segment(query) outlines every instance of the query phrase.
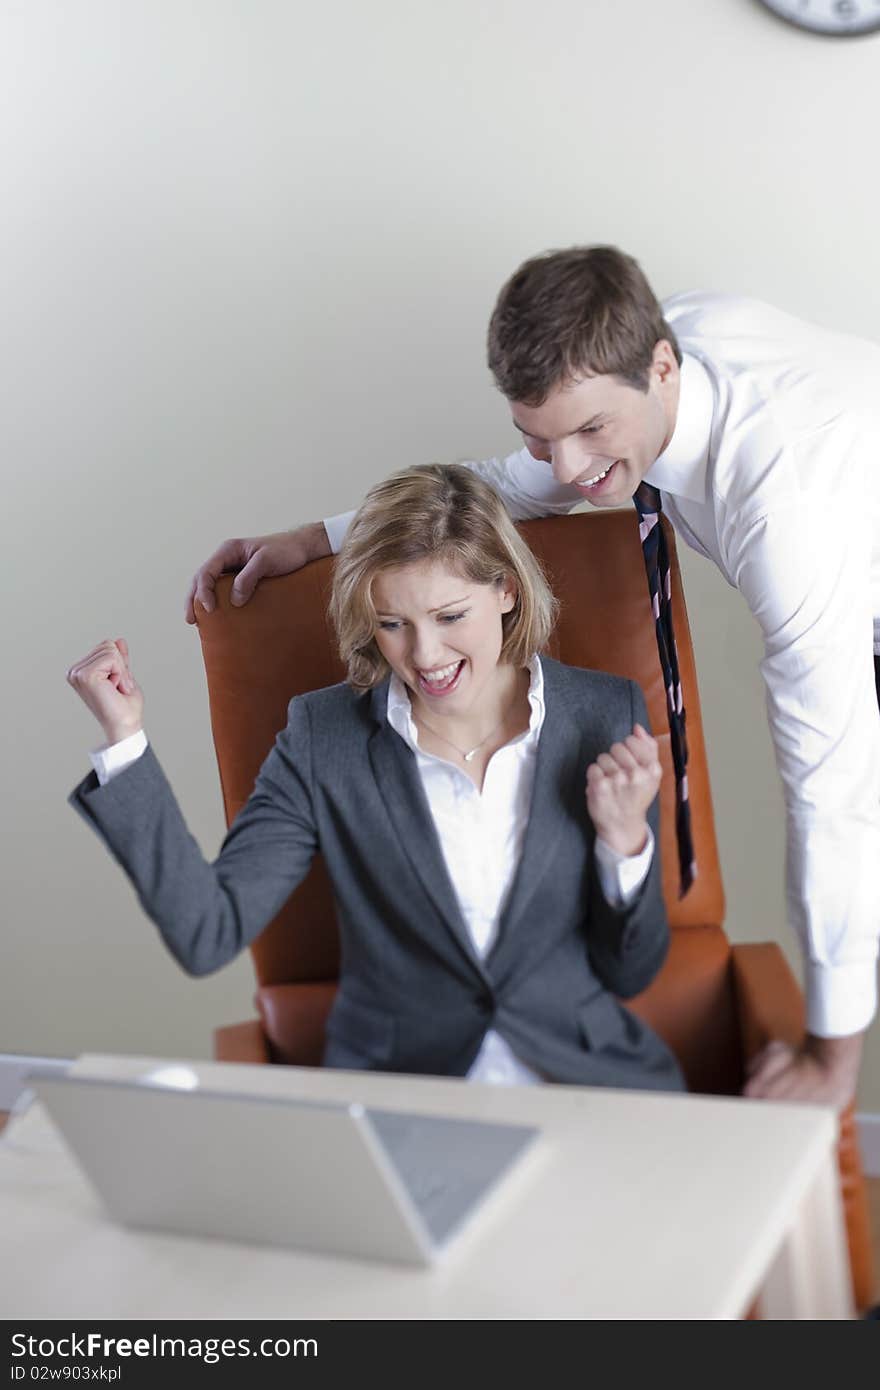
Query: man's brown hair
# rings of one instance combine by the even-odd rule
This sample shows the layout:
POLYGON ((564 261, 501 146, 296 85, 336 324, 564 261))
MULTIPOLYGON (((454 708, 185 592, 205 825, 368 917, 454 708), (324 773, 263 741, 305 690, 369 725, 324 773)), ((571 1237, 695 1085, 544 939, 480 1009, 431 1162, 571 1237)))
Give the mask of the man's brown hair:
POLYGON ((614 375, 644 392, 648 388, 649 372, 655 346, 662 338, 669 341, 680 365, 681 351, 658 302, 636 260, 611 246, 591 246, 544 253, 525 261, 502 288, 491 318, 488 333, 488 361, 497 385, 506 398, 531 406, 541 405, 554 387, 589 375, 614 375))

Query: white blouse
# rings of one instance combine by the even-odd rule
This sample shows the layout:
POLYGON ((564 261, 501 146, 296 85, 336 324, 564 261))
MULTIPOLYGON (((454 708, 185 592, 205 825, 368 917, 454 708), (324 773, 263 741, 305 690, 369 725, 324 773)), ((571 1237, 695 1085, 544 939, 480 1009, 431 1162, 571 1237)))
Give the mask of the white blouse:
MULTIPOLYGON (((407 688, 395 675, 390 680, 387 707, 388 722, 415 753, 420 776, 461 913, 479 958, 484 960, 496 941, 500 919, 520 860, 529 815, 539 737, 545 716, 543 671, 539 657, 529 663, 530 681, 528 696, 531 713, 528 730, 498 750, 488 762, 481 792, 461 768, 420 748, 407 688)), ((655 843, 649 829, 648 842, 638 855, 624 858, 601 840, 596 840, 596 862, 602 889, 609 903, 622 907, 636 895, 650 869, 655 843)), ((506 1084, 533 1084, 545 1079, 516 1057, 502 1037, 490 1029, 468 1074, 468 1080, 506 1084)))

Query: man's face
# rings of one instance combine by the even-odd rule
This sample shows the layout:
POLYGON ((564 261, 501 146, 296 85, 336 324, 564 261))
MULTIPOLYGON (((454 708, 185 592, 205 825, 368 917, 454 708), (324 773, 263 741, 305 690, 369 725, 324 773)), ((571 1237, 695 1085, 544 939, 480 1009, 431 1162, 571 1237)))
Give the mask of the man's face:
POLYGON ((549 464, 558 482, 575 485, 589 502, 600 507, 616 507, 628 503, 645 474, 671 440, 678 406, 679 368, 671 347, 665 340, 657 343, 646 392, 610 375, 590 376, 554 388, 539 407, 511 401, 512 418, 532 456, 549 464))

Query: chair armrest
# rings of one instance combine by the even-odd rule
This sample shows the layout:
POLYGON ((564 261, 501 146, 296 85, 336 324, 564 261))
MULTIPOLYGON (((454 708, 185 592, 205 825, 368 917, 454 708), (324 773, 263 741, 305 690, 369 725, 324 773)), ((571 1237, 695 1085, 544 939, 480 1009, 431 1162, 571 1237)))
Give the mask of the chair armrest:
POLYGON ((263 1030, 273 1060, 278 1063, 298 1066, 317 1067, 321 1065, 325 1046, 325 1027, 338 987, 338 979, 303 981, 261 986, 256 993, 255 1000, 263 1030))
MULTIPOLYGON (((805 1032, 805 1012, 802 994, 780 948, 774 943, 733 945, 731 959, 744 1058, 746 1062, 772 1039, 779 1039, 794 1047, 800 1046, 805 1032)), ((854 1107, 850 1105, 839 1117, 838 1155, 845 1222, 856 1307, 863 1309, 874 1303, 875 1291, 868 1203, 858 1144, 854 1107)))
POLYGON ((798 984, 779 946, 774 942, 732 945, 731 964, 744 1063, 748 1063, 770 1040, 779 1039, 796 1048, 802 1042, 805 1031, 805 1014, 803 998, 798 984))
POLYGON ((214 1029, 213 1040, 214 1057, 216 1061, 261 1064, 268 1064, 271 1060, 267 1039, 258 1020, 249 1021, 214 1029))

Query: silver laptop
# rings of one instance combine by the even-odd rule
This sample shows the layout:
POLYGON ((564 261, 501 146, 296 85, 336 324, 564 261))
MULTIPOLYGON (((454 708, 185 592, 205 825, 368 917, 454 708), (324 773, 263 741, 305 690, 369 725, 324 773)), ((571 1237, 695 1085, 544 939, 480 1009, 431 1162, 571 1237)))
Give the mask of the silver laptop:
POLYGON ((392 1112, 359 1105, 169 1087, 150 1080, 114 1080, 64 1075, 28 1078, 113 1219, 127 1225, 421 1265, 431 1264, 530 1146, 539 1131, 529 1126, 392 1112))

